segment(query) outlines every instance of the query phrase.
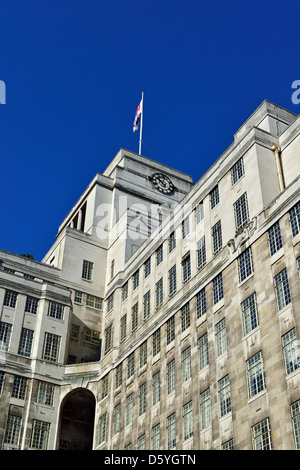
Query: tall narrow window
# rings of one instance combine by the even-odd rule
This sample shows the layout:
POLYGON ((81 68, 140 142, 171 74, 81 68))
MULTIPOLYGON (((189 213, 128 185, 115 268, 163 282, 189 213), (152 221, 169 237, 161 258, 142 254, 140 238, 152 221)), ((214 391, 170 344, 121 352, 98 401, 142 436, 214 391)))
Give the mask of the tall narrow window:
POLYGON ((196 305, 197 319, 199 318, 206 313, 206 299, 205 288, 203 288, 196 296, 196 305))
POLYGON ((247 362, 247 372, 248 394, 249 398, 251 398, 259 393, 265 389, 265 384, 264 371, 262 353, 260 352, 250 358, 247 362))
POLYGON ((143 318, 145 322, 149 317, 150 315, 150 291, 149 291, 144 295, 143 300, 143 318))
POLYGON ((149 257, 146 261, 144 265, 144 277, 146 278, 150 275, 151 271, 151 258, 149 257))
POLYGON ((220 411, 220 415, 221 417, 227 414, 231 411, 231 402, 230 389, 229 376, 227 375, 218 382, 219 386, 219 393, 220 411))
POLYGON ((153 333, 153 357, 160 352, 160 329, 159 329, 153 333))
POLYGON ((295 237, 300 231, 300 202, 299 202, 292 208, 289 214, 290 214, 290 221, 292 232, 293 237, 295 237))
POLYGON ((175 232, 174 231, 170 234, 169 241, 169 253, 170 253, 175 249, 176 245, 176 243, 175 232))
POLYGON ((227 338, 226 331, 225 318, 222 319, 224 320, 222 320, 216 324, 216 338, 217 356, 221 355, 227 351, 227 338))
MULTIPOLYGON (((25 312, 28 313, 36 314, 37 313, 38 303, 38 299, 30 297, 27 297, 26 299, 25 312)), ((75 300, 76 302, 76 298, 75 296, 75 300)))
POLYGON ((112 346, 112 324, 111 324, 107 327, 106 328, 104 334, 105 339, 104 348, 104 354, 106 354, 111 350, 112 346))
POLYGON ((182 352, 182 381, 184 382, 190 379, 191 377, 191 348, 189 347, 182 352))
POLYGON ((133 393, 129 395, 126 400, 126 405, 125 422, 126 426, 132 423, 133 413, 133 409, 134 397, 133 393))
POLYGON ((277 252, 283 246, 281 234, 279 221, 278 221, 270 228, 268 232, 269 242, 270 254, 271 256, 277 252))
POLYGON ((8 415, 7 423, 6 426, 4 439, 4 443, 8 444, 17 445, 19 444, 19 440, 21 428, 21 417, 16 416, 12 415, 8 415))
POLYGON ((155 405, 160 402, 160 372, 158 372, 153 376, 152 389, 152 395, 153 401, 152 399, 152 404, 155 405))
POLYGON ((198 241, 197 246, 197 267, 199 270, 204 268, 204 267, 206 264, 206 251, 205 240, 205 236, 204 236, 198 241))
POLYGON ((253 273, 253 267, 252 254, 251 247, 250 247, 244 251, 238 258, 238 266, 239 282, 241 283, 253 273))
POLYGON ((139 416, 146 412, 146 382, 139 387, 139 416))
POLYGON ((211 209, 213 209, 219 202, 219 189, 216 185, 210 193, 210 197, 211 209))
POLYGON ((296 333, 296 329, 294 328, 287 333, 282 337, 283 349, 286 369, 286 373, 289 374, 300 367, 300 360, 299 347, 296 333))
POLYGON ((121 362, 116 368, 115 382, 116 388, 120 387, 122 385, 123 371, 123 365, 121 362))
POLYGON ((15 308, 17 300, 18 293, 8 290, 5 291, 4 301, 3 305, 8 307, 15 308))
POLYGON ((222 238, 221 221, 218 221, 212 228, 213 249, 213 254, 215 255, 221 251, 222 247, 222 238))
POLYGON ((258 326, 259 322, 257 307, 256 298, 256 294, 254 293, 249 297, 241 304, 242 316, 243 334, 246 335, 258 326))
POLYGON ((82 274, 82 279, 91 281, 92 280, 93 270, 94 263, 86 260, 83 261, 82 274))
POLYGON ((188 303, 184 305, 181 310, 181 323, 182 331, 185 331, 190 325, 190 310, 189 303, 188 303))
POLYGON ((202 220, 204 219, 204 207, 203 202, 199 202, 201 203, 197 204, 195 211, 196 211, 196 222, 197 224, 202 220))
POLYGON ((157 266, 161 264, 163 260, 163 245, 159 245, 161 246, 156 250, 156 264, 157 266))
POLYGON ((106 439, 107 421, 107 414, 106 412, 102 414, 99 419, 98 430, 98 444, 104 443, 106 439))
POLYGON ((160 448, 160 424, 158 424, 152 428, 152 449, 155 450, 159 450, 160 448))
POLYGON ((19 345, 18 354, 19 354, 26 357, 30 357, 31 353, 33 338, 34 331, 24 328, 22 328, 19 345))
POLYGON ((15 376, 14 379, 12 391, 12 397, 25 400, 26 389, 27 387, 27 379, 24 377, 19 376, 15 376))
POLYGON ((184 239, 189 235, 190 231, 189 217, 187 217, 183 220, 182 225, 182 238, 184 239))
POLYGON ((247 194, 245 192, 234 204, 234 210, 235 220, 236 230, 239 231, 247 223, 249 219, 249 215, 247 198, 247 194))
POLYGON ((147 341, 143 342, 145 343, 142 343, 139 349, 140 355, 139 354, 140 362, 140 367, 142 367, 147 364, 147 341))
POLYGON ((213 301, 214 305, 218 303, 223 297, 223 286, 222 273, 220 273, 213 281, 213 301))
POLYGON ((128 280, 122 287, 122 302, 126 300, 128 297, 128 280))
POLYGON ((131 329, 133 333, 136 329, 137 329, 138 325, 138 302, 134 304, 132 308, 132 320, 131 329))
POLYGON ((133 352, 128 356, 127 363, 127 378, 129 378, 134 375, 135 363, 135 359, 134 352, 133 352))
POLYGON ((198 341, 199 354, 199 358, 200 370, 207 366, 209 364, 208 345, 208 336, 206 332, 205 334, 200 337, 198 341))
POLYGON ((133 290, 135 290, 139 285, 139 270, 138 270, 134 273, 133 278, 133 290))
POLYGON ((252 440, 253 450, 272 450, 271 435, 270 426, 269 422, 269 418, 267 418, 264 420, 252 427, 252 440))
POLYGON ((12 328, 12 325, 4 322, 0 322, 0 351, 8 351, 10 340, 12 328))
POLYGON ((167 428, 168 446, 168 450, 171 450, 176 449, 176 414, 174 413, 168 417, 167 420, 167 428))
POLYGON ((210 390, 208 389, 201 393, 200 398, 200 410, 201 428, 202 430, 206 428, 211 425, 211 399, 210 390))
POLYGON ((296 448, 298 451, 300 448, 300 400, 298 400, 298 401, 292 404, 291 408, 293 427, 295 440, 296 448))
POLYGON ((183 406, 183 420, 184 432, 183 439, 186 440, 193 436, 193 410, 192 401, 190 401, 190 402, 183 406))
POLYGON ((113 433, 114 435, 118 433, 120 430, 120 421, 121 407, 120 402, 119 404, 115 406, 113 414, 113 433))
POLYGON ((183 278, 183 282, 184 284, 188 282, 190 280, 191 276, 191 265, 190 254, 188 253, 189 254, 185 255, 182 261, 183 278))
POLYGON ((176 265, 174 265, 169 271, 169 296, 173 296, 176 292, 176 265))
POLYGON ((167 364, 167 393, 169 394, 175 390, 175 360, 173 359, 172 361, 167 364))
POLYGON ((174 315, 167 321, 166 326, 166 328, 167 344, 170 344, 175 338, 175 315, 174 315))
POLYGON ((59 353, 60 341, 61 337, 57 335, 47 332, 45 333, 43 350, 42 359, 51 361, 52 362, 58 362, 59 353))
POLYGON ((157 309, 162 305, 163 301, 163 278, 161 278, 156 284, 156 307, 157 309))
POLYGON ((232 185, 236 184, 239 179, 241 179, 244 174, 244 167, 243 160, 242 158, 238 160, 232 168, 231 171, 231 179, 232 185))
POLYGON ((285 269, 281 271, 278 275, 276 275, 274 279, 275 283, 275 288, 277 300, 278 309, 280 310, 286 306, 290 303, 291 303, 291 298, 289 285, 286 267, 285 269))
POLYGON ((127 314, 125 314, 121 317, 120 324, 120 342, 122 342, 124 341, 126 337, 127 323, 127 314))

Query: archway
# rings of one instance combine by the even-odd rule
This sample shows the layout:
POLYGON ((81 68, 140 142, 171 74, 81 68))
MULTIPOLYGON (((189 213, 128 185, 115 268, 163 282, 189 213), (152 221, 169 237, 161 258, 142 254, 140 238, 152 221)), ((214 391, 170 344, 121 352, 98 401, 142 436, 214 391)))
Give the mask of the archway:
POLYGON ((59 441, 59 450, 92 450, 93 446, 94 419, 95 415, 95 397, 89 390, 83 389, 77 389, 77 390, 70 392, 65 398, 61 406, 59 441))

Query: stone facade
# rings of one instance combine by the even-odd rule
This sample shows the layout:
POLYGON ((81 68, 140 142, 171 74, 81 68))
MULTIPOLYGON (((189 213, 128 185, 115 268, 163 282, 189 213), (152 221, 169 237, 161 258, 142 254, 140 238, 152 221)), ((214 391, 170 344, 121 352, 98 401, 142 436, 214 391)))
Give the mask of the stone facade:
POLYGON ((300 117, 265 100, 234 136, 234 141, 196 184, 188 175, 123 149, 117 155, 104 173, 96 176, 59 227, 56 241, 41 263, 0 250, 0 441, 2 449, 185 449, 299 449, 300 389, 299 334, 300 324, 300 161, 298 153, 300 134, 300 117))

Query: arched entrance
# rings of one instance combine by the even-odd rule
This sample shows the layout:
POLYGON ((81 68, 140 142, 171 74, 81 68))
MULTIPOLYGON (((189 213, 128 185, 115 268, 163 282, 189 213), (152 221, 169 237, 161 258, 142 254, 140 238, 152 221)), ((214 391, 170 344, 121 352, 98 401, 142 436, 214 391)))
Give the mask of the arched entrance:
POLYGON ((89 390, 83 389, 77 389, 77 390, 70 392, 65 398, 61 406, 59 441, 59 450, 92 450, 93 444, 94 419, 95 413, 95 397, 89 390))

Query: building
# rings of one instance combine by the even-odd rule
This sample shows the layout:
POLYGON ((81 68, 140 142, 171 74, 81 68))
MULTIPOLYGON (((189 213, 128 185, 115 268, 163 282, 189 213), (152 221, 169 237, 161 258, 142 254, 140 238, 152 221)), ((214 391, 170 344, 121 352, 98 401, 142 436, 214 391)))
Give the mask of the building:
POLYGON ((195 185, 190 176, 121 148, 103 175, 97 174, 60 226, 54 244, 41 262, 0 250, 0 444, 2 449, 89 449, 102 450, 125 449, 300 449, 300 373, 299 350, 300 328, 300 117, 265 100, 235 134, 233 143, 195 185))

